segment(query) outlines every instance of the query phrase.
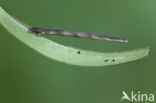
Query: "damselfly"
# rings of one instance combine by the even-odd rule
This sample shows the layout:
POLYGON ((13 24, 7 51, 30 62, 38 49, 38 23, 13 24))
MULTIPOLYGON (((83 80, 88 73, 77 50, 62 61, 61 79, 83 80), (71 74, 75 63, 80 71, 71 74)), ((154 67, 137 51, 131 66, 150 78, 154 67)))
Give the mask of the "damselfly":
POLYGON ((89 33, 80 32, 76 32, 63 30, 57 30, 47 29, 32 27, 34 28, 29 28, 29 30, 27 31, 35 33, 38 35, 46 34, 49 35, 55 35, 66 36, 81 37, 95 39, 100 40, 104 40, 116 42, 128 42, 128 40, 126 38, 114 37, 102 35, 93 34, 89 33))

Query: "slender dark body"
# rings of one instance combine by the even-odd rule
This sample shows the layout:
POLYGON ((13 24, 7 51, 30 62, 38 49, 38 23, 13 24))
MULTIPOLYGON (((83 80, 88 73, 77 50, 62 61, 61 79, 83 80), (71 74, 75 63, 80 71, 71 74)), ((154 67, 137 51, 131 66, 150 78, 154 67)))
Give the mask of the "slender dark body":
POLYGON ((61 30, 55 30, 49 29, 35 28, 29 28, 29 30, 27 31, 35 33, 38 35, 46 34, 49 35, 57 35, 66 36, 81 37, 94 39, 103 40, 111 41, 120 42, 127 42, 129 41, 125 38, 115 37, 106 36, 102 35, 99 35, 93 34, 80 32, 76 32, 61 30))

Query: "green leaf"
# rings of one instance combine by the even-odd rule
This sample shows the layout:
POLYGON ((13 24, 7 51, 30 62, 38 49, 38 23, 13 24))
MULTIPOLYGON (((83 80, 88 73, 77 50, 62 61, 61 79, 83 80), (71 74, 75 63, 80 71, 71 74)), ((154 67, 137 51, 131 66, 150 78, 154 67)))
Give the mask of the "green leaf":
POLYGON ((14 36, 19 40, 30 47, 43 55, 61 62, 73 65, 86 66, 103 66, 119 64, 124 63, 131 61, 137 60, 144 57, 148 55, 149 51, 150 51, 149 48, 145 48, 139 49, 123 52, 117 53, 118 52, 112 53, 103 53, 90 51, 78 49, 79 48, 66 47, 68 46, 61 45, 45 38, 40 36, 37 36, 31 33, 28 33, 28 27, 18 21, 12 17, 8 14, 0 7, 0 23, 14 36))

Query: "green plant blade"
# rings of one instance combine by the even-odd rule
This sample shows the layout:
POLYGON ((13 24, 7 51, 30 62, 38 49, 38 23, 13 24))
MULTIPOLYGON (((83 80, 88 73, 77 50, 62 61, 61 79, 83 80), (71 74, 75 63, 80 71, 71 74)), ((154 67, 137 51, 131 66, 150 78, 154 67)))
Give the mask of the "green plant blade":
POLYGON ((45 38, 40 36, 41 37, 38 37, 31 33, 28 33, 28 27, 25 26, 21 23, 16 20, 8 14, 0 7, 0 22, 11 34, 24 43, 35 50, 43 55, 61 62, 73 65, 86 66, 103 66, 119 64, 124 63, 131 61, 137 60, 144 57, 148 55, 149 51, 149 48, 145 48, 128 51, 124 52, 116 53, 103 53, 95 52, 84 50, 74 48, 61 45, 45 38))

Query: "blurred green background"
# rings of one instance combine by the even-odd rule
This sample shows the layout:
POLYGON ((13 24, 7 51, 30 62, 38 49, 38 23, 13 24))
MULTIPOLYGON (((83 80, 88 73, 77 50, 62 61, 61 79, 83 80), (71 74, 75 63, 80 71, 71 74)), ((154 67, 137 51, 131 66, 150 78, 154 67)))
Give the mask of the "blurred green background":
MULTIPOLYGON (((124 37, 128 38, 129 42, 128 44, 120 43, 114 43, 105 41, 76 38, 69 37, 47 36, 50 39, 58 43, 65 45, 88 50, 103 52, 117 52, 150 46, 151 50, 150 55, 147 57, 137 61, 114 66, 102 67, 81 67, 64 64, 50 59, 39 54, 19 41, 9 33, 0 25, 0 99, 0 103, 120 103, 122 95, 123 90, 129 93, 133 90, 135 92, 139 92, 148 94, 151 93, 156 94, 156 74, 155 76, 156 68, 156 45, 155 47, 156 41, 156 1, 154 0, 0 0, 0 4, 8 13, 29 25, 34 27, 38 27, 58 29, 93 33, 124 37)), ((123 103, 129 103, 126 99, 123 103)))

